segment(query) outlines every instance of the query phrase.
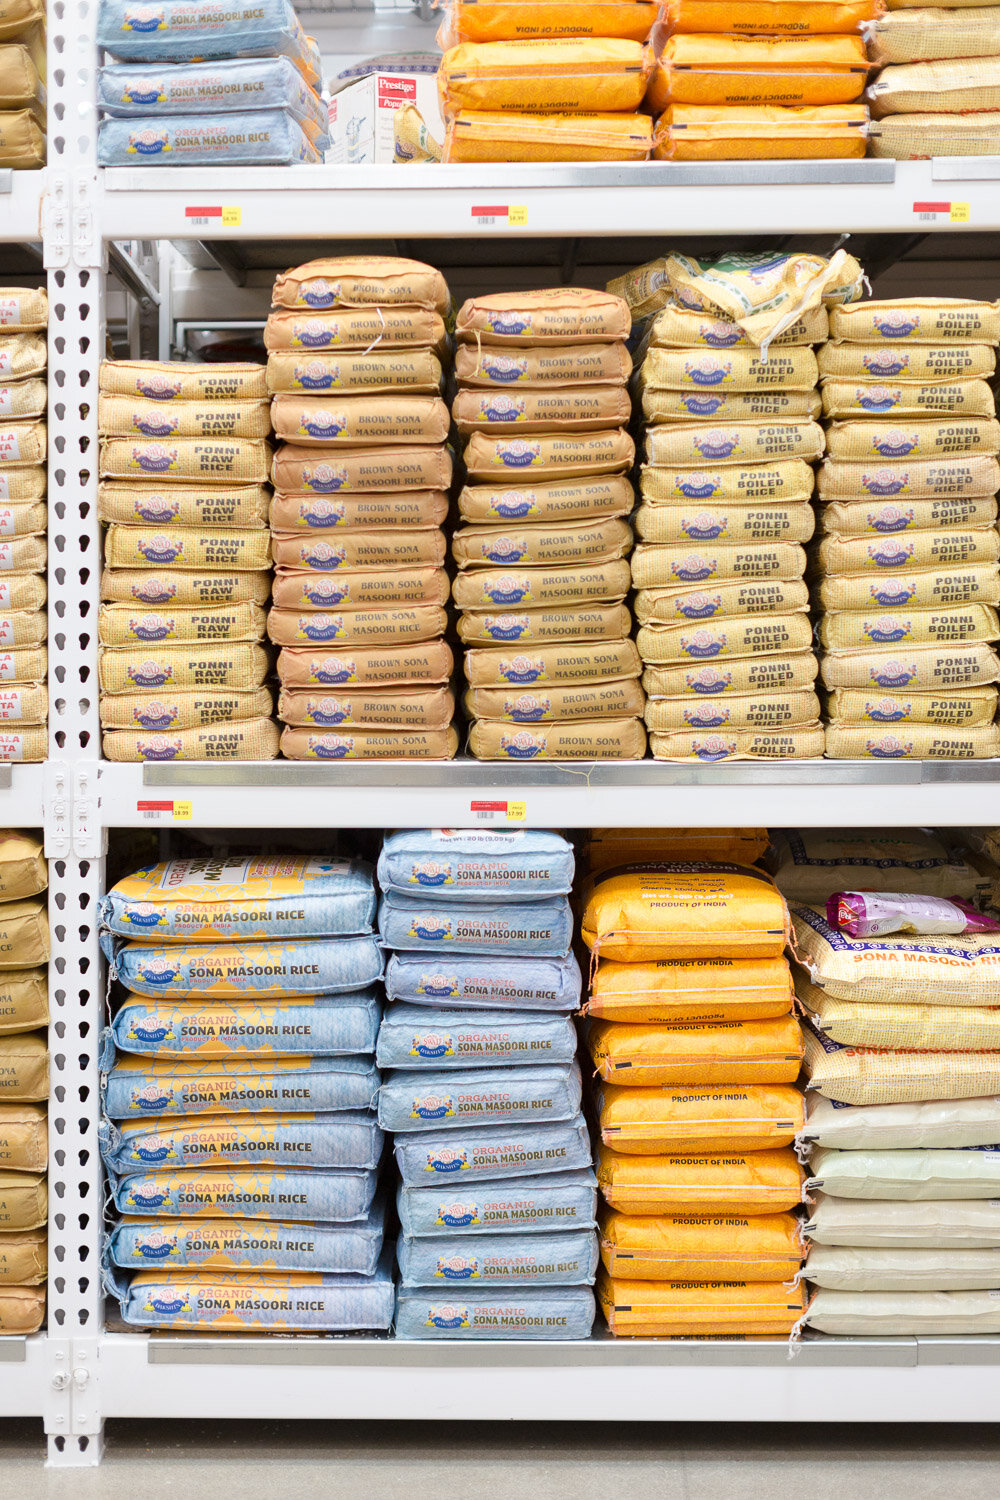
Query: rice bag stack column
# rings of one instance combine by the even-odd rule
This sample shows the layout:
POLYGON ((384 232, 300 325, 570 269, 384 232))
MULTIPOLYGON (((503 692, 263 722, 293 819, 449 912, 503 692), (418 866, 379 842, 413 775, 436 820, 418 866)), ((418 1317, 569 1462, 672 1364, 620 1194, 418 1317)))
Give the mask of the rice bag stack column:
POLYGON ((444 531, 453 461, 446 445, 451 417, 441 394, 451 300, 441 273, 420 262, 394 257, 363 255, 313 261, 277 278, 265 336, 274 428, 279 442, 274 464, 275 494, 271 519, 276 575, 267 631, 279 649, 281 752, 290 759, 451 759, 458 748, 451 678, 454 657, 445 640, 449 591, 444 531))
POLYGON ((47 1041, 49 932, 44 894, 47 884, 47 868, 40 841, 26 832, 0 831, 0 1126, 0 1336, 36 1333, 44 1320, 47 1267, 47 1198, 49 1062, 47 1041))
POLYGON ((98 108, 103 114, 98 137, 98 160, 102 166, 273 165, 321 162, 329 144, 327 111, 320 97, 320 56, 315 42, 305 34, 290 0, 166 0, 152 8, 132 0, 100 0, 97 45, 116 60, 99 69, 98 108))
POLYGON ((15 286, 0 289, 0 761, 42 762, 48 754, 47 713, 46 457, 47 345, 48 301, 44 290, 15 286))
POLYGON ((31 169, 44 167, 46 154, 46 40, 44 0, 7 0, 0 13, 0 168, 31 169))
POLYGON ((177 362, 106 361, 101 366, 98 411, 101 440, 99 509, 107 528, 99 626, 103 750, 108 760, 270 760, 277 756, 278 737, 264 641, 265 607, 270 594, 270 539, 267 525, 270 423, 264 370, 255 364, 196 365, 177 362))
MULTIPOLYGON (((784 948, 788 932, 788 909, 769 877, 759 868, 718 859, 671 859, 674 853, 710 854, 719 847, 718 831, 681 830, 673 848, 669 830, 660 837, 661 860, 649 859, 653 835, 607 830, 590 842, 594 866, 582 890, 582 935, 592 957, 586 1042, 599 1077, 593 1102, 602 1137, 597 1179, 603 1198, 598 1298, 612 1334, 629 1336, 750 1338, 787 1335, 803 1311, 803 1293, 792 1288, 803 1258, 796 1209, 802 1198, 803 1173, 791 1145, 804 1113, 796 1083, 803 1047, 784 948)), ((758 830, 729 830, 730 852, 754 857, 767 843, 758 830)))
POLYGON ((626 476, 635 448, 625 429, 631 411, 626 383, 631 364, 625 345, 631 326, 627 304, 617 296, 578 287, 470 298, 458 313, 454 422, 464 441, 465 482, 458 504, 467 525, 456 531, 451 549, 459 572, 453 587, 469 687, 465 702, 472 726, 468 748, 477 759, 641 759, 646 749, 638 659, 628 611, 631 487, 626 476))
POLYGON ((374 871, 362 860, 290 855, 177 859, 140 869, 113 888, 100 904, 102 943, 114 975, 128 991, 102 1041, 102 1120, 100 1138, 114 1209, 105 1249, 105 1282, 128 1323, 154 1328, 302 1332, 388 1329, 392 1313, 391 1256, 383 1248, 384 1206, 376 1192, 383 1138, 373 1109, 380 1079, 373 1058, 380 1014, 381 955, 374 932, 374 871))
POLYGON ((570 949, 573 923, 568 900, 575 865, 571 847, 556 833, 522 830, 506 833, 426 829, 389 836, 379 858, 381 936, 390 956, 386 982, 390 1003, 380 1028, 377 1059, 385 1074, 379 1100, 379 1123, 394 1136, 401 1234, 397 1248, 400 1276, 395 1325, 399 1338, 583 1338, 590 1334, 595 1310, 592 1286, 597 1265, 596 1192, 589 1135, 581 1111, 581 1083, 571 1011, 579 1002, 581 977, 570 949))
POLYGON ((826 754, 834 758, 985 758, 1000 755, 1000 733, 994 723, 997 702, 1000 572, 995 494, 1000 486, 1000 432, 991 384, 1000 332, 1000 306, 956 297, 866 302, 832 311, 830 342, 819 352, 828 447, 819 482, 822 534, 813 561, 821 620, 822 673, 830 695, 826 754))

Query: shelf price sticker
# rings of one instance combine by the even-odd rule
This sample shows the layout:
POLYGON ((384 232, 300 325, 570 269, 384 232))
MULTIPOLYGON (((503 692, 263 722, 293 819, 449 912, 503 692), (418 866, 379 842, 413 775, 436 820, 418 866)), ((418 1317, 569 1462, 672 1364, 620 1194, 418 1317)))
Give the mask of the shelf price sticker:
POLYGON ((157 821, 168 816, 173 821, 193 821, 193 803, 189 801, 139 799, 137 803, 137 811, 144 821, 157 821))
POLYGON ((936 222, 967 223, 971 221, 971 206, 969 202, 935 201, 917 201, 912 205, 915 216, 923 222, 936 222))
POLYGON ((471 800, 470 805, 470 813, 476 822, 524 822, 527 816, 526 801, 486 800, 471 800))
POLYGON ((477 227, 487 227, 499 224, 514 228, 527 226, 528 218, 528 205, 518 205, 500 204, 498 205, 474 205, 471 209, 471 215, 477 227))
POLYGON ((188 226, 197 228, 210 227, 236 228, 241 226, 242 218, 241 207, 234 205, 223 206, 215 205, 213 206, 186 206, 184 212, 185 219, 188 226))

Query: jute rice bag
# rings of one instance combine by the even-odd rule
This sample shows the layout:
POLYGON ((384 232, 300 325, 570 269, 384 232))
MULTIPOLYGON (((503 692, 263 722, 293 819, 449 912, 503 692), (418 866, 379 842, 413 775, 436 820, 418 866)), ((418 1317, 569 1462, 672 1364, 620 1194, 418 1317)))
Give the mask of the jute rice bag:
POLYGON ((0 515, 3 519, 5 534, 20 534, 44 529, 44 525, 28 524, 28 517, 39 516, 44 519, 44 508, 36 504, 44 499, 46 492, 46 475, 44 470, 36 466, 23 468, 0 468, 0 515))
POLYGON ((553 389, 513 391, 506 390, 459 389, 452 403, 452 417, 459 432, 514 432, 537 433, 557 431, 599 431, 627 423, 631 419, 632 405, 626 386, 622 385, 562 386, 553 389))
POLYGON ((43 644, 47 635, 47 620, 44 612, 9 611, 0 615, 0 646, 17 648, 37 648, 43 644))
POLYGON ((99 391, 103 393, 136 399, 144 398, 162 403, 183 402, 247 402, 263 400, 267 394, 265 372, 259 364, 233 364, 218 365, 134 360, 103 360, 99 372, 99 391))
MULTIPOLYGON (((830 459, 821 465, 818 473, 820 501, 840 500, 846 504, 884 499, 886 506, 885 515, 871 528, 892 531, 929 528, 924 516, 934 513, 925 508, 909 514, 911 500, 964 501, 970 498, 992 499, 1000 485, 1000 467, 995 458, 981 454, 937 460, 918 460, 914 462, 858 463, 830 459)), ((825 530, 838 530, 828 519, 828 511, 823 512, 825 530)), ((986 510, 987 524, 992 522, 992 511, 986 510)))
POLYGON ((540 685, 581 685, 591 681, 623 677, 639 677, 642 666, 635 643, 628 638, 599 641, 576 642, 570 641, 556 645, 532 645, 529 651, 519 651, 506 645, 490 649, 473 649, 465 653, 465 672, 471 687, 513 688, 540 685))
POLYGON ((544 390, 555 394, 555 389, 565 387, 623 386, 632 372, 633 362, 624 341, 617 341, 568 346, 544 345, 503 349, 491 343, 461 343, 455 350, 454 375, 460 387, 544 390))
POLYGON ((336 446, 382 446, 395 443, 441 444, 448 435, 449 417, 447 405, 437 396, 407 395, 338 395, 335 400, 327 396, 280 394, 272 398, 271 417, 275 434, 279 439, 305 448, 336 446))
POLYGON ((654 67, 645 102, 655 116, 672 104, 715 105, 776 105, 784 107, 844 104, 861 97, 869 71, 864 42, 860 36, 786 37, 723 37, 709 33, 700 35, 675 34, 668 39, 654 67))
POLYGON ((205 647, 155 645, 142 657, 134 648, 104 649, 99 654, 100 683, 103 693, 136 693, 153 689, 170 691, 189 689, 232 689, 250 691, 263 685, 268 672, 268 658, 263 648, 256 644, 229 641, 217 642, 205 647))
POLYGON ((48 1025, 48 1007, 47 976, 44 968, 4 970, 0 976, 0 1032, 19 1032, 48 1025))
POLYGON ((866 91, 877 115, 929 112, 967 113, 993 110, 1000 106, 1000 82, 995 65, 990 57, 921 61, 884 67, 866 91))
POLYGON ((716 1023, 695 1020, 664 1023, 631 1023, 619 1021, 595 1021, 587 1030, 586 1044, 598 1074, 605 1082, 641 1086, 713 1085, 794 1082, 800 1069, 803 1051, 801 1029, 796 1018, 789 1016, 756 1020, 742 1019, 716 1023))
POLYGON ((264 485, 191 485, 170 483, 164 491, 156 491, 145 485, 108 481, 99 485, 98 504, 100 517, 103 521, 131 526, 225 527, 242 528, 265 527, 268 520, 269 489, 264 485))
POLYGON ((710 696, 692 701, 690 696, 664 697, 649 697, 645 707, 644 718, 648 729, 659 733, 684 731, 688 733, 720 730, 728 737, 733 731, 754 730, 784 730, 816 725, 820 717, 820 702, 811 689, 780 693, 749 695, 727 695, 719 700, 710 696))
POLYGON ((443 686, 408 686, 400 690, 342 690, 338 692, 282 689, 278 704, 278 715, 286 726, 316 729, 332 728, 442 731, 449 727, 453 718, 455 702, 453 691, 443 686))
MULTIPOLYGON (((720 541, 733 544, 786 541, 802 543, 810 539, 815 528, 815 517, 811 506, 800 502, 783 503, 769 500, 758 505, 690 502, 686 504, 671 504, 645 501, 633 515, 633 527, 641 541, 674 545, 720 541)), ((644 491, 647 478, 661 471, 646 470, 643 476, 644 491)))
POLYGON ((1000 303, 961 298, 911 298, 873 300, 851 306, 838 306, 831 310, 830 331, 832 339, 866 344, 888 341, 895 343, 906 341, 922 344, 943 342, 1000 344, 1000 303))
MULTIPOLYGON (((0 1288, 19 1290, 45 1282, 47 1266, 47 1238, 43 1227, 32 1231, 10 1232, 0 1235, 0 1288)), ((0 1315, 0 1326, 7 1332, 2 1313, 0 1315)), ((7 1321, 11 1318, 8 1312, 7 1321)))
POLYGON ((439 568, 444 564, 447 544, 439 527, 425 527, 411 529, 395 528, 356 529, 330 537, 323 531, 273 533, 271 540, 275 564, 283 568, 305 569, 332 574, 360 569, 439 568))
POLYGON ((940 692, 1000 682, 1000 661, 987 643, 963 643, 945 647, 917 646, 899 654, 894 646, 827 653, 822 660, 822 677, 827 688, 857 688, 869 691, 884 690, 915 692, 940 692))
POLYGON ((643 500, 650 504, 676 505, 701 501, 710 504, 730 502, 768 504, 779 501, 789 505, 810 501, 813 492, 814 476, 811 466, 802 459, 788 459, 739 466, 699 467, 697 463, 685 466, 667 465, 644 465, 641 472, 641 491, 643 500))
POLYGON ((37 762, 45 760, 48 756, 48 731, 44 724, 0 731, 0 760, 12 762, 37 762))
MULTIPOLYGON (((45 421, 35 421, 0 424, 0 467, 44 464, 46 456, 47 432, 45 421)), ((0 293, 0 306, 4 299, 0 293)), ((21 481, 19 477, 14 483, 21 481)))
POLYGON ((314 448, 285 443, 275 453, 272 472, 273 483, 277 491, 319 496, 339 496, 341 492, 379 492, 447 490, 451 482, 453 464, 450 452, 442 446, 391 446, 339 451, 325 455, 314 448))
POLYGON ((492 434, 474 433, 468 437, 463 457, 470 478, 497 481, 504 475, 516 482, 519 476, 547 479, 568 476, 626 473, 634 459, 634 443, 623 427, 612 430, 578 434, 540 434, 522 437, 497 437, 492 434))
POLYGON ((806 1311, 807 1295, 804 1285, 791 1290, 777 1281, 664 1281, 626 1280, 601 1270, 595 1291, 609 1328, 615 1336, 726 1338, 730 1336, 786 1338, 806 1311))
POLYGON ((267 570, 271 562, 270 536, 265 528, 233 528, 229 530, 206 530, 195 527, 172 526, 161 532, 147 526, 111 524, 107 531, 105 541, 105 561, 110 568, 213 569, 239 572, 267 570))
POLYGON ((998 697, 997 688, 990 686, 980 686, 935 693, 884 692, 876 693, 850 688, 837 688, 830 694, 829 711, 831 719, 838 722, 881 724, 944 724, 953 727, 986 727, 992 723, 996 715, 998 697))
POLYGON ((19 650, 0 650, 0 682, 38 683, 45 681, 47 664, 47 653, 44 645, 39 647, 19 650))
POLYGON ((444 50, 461 42, 487 42, 530 37, 548 38, 566 35, 623 38, 644 42, 658 15, 655 0, 599 0, 595 3, 582 3, 578 0, 499 0, 449 0, 438 36, 438 43, 444 50))
POLYGON ((140 647, 162 643, 229 641, 251 641, 260 639, 264 633, 265 613, 261 607, 253 604, 236 604, 229 606, 208 606, 201 609, 178 609, 140 614, 130 604, 101 604, 98 625, 101 644, 112 647, 134 645, 140 647))
POLYGON ((102 393, 98 402, 98 423, 103 436, 136 436, 169 440, 175 437, 262 438, 270 434, 268 401, 206 400, 163 401, 158 397, 148 400, 102 393))
MULTIPOLYGON (((49 1093, 48 1054, 44 1031, 34 1031, 5 1035, 0 1046, 1 1065, 0 1070, 0 1103, 15 1102, 19 1104, 47 1100, 49 1093)), ((5 1174, 0 1171, 0 1228, 37 1228, 37 1223, 4 1224, 2 1220, 2 1187, 5 1174)), ((44 1178, 41 1187, 44 1193, 44 1178)))
POLYGON ((464 486, 458 495, 458 507, 464 521, 477 524, 506 525, 519 521, 530 522, 534 530, 535 523, 583 522, 605 517, 623 517, 629 515, 634 503, 634 492, 627 478, 621 475, 606 475, 514 487, 485 483, 464 486))
MULTIPOLYGON (((609 1022, 673 1023, 695 1021, 716 1025, 730 1021, 759 1020, 791 1014, 793 998, 791 975, 785 959, 704 959, 666 959, 637 964, 601 959, 591 980, 589 998, 583 1009, 586 1016, 609 1022)), ((602 1112, 608 1105, 608 1095, 603 1094, 602 1112)))
POLYGON ((356 351, 361 357, 370 353, 382 355, 388 350, 443 349, 447 335, 443 317, 437 311, 415 305, 382 303, 376 306, 340 308, 329 314, 311 314, 306 311, 272 311, 266 322, 264 333, 265 346, 270 351, 314 352, 331 349, 356 351))
MULTIPOLYGON (((803 978, 798 983, 797 994, 816 1030, 847 1046, 872 1046, 880 1048, 972 1051, 997 1049, 1000 1042, 1000 1011, 995 1007, 963 1007, 928 1005, 888 1005, 871 1002, 852 1002, 835 999, 803 978)), ((931 1191, 927 1197, 948 1196, 931 1191)), ((828 1184, 822 1184, 830 1191, 837 1192, 828 1184)), ((877 1191, 869 1196, 882 1197, 877 1191)))
POLYGON ((1000 638, 1000 626, 996 610, 986 605, 971 604, 963 607, 905 610, 898 613, 880 613, 876 611, 848 611, 825 615, 820 623, 820 641, 824 647, 836 651, 848 651, 869 646, 893 646, 899 651, 916 644, 990 642, 1000 638))
POLYGON ((46 410, 46 383, 44 379, 21 379, 0 385, 0 417, 7 421, 42 417, 46 410))
POLYGON ((442 115, 447 119, 461 111, 507 111, 564 114, 610 113, 638 110, 645 94, 651 61, 639 41, 614 38, 559 37, 459 44, 445 52, 437 76, 442 115))
POLYGON ((268 614, 267 632, 271 641, 280 647, 333 644, 346 647, 411 645, 417 642, 430 642, 444 633, 448 619, 443 608, 435 605, 416 605, 329 612, 320 609, 303 612, 275 607, 268 614))
POLYGON ((788 1212, 803 1201, 805 1174, 793 1150, 789 1147, 739 1152, 724 1147, 710 1154, 626 1155, 602 1146, 599 1151, 597 1173, 601 1193, 612 1208, 641 1215, 738 1213, 750 1216, 767 1213, 788 1212))
POLYGON ((0 1334, 26 1336, 35 1333, 41 1328, 45 1314, 45 1288, 33 1288, 25 1286, 6 1286, 0 1289, 0 1334))
POLYGON ((946 58, 983 57, 995 55, 996 40, 993 28, 995 18, 992 7, 972 3, 956 8, 921 7, 913 9, 899 9, 895 6, 871 26, 868 36, 868 50, 871 61, 878 65, 912 63, 946 58))
POLYGON ((528 728, 479 718, 472 726, 469 735, 469 749, 477 759, 510 761, 551 760, 615 760, 642 759, 646 749, 646 732, 639 718, 604 718, 548 722, 541 728, 528 728))
POLYGON ((995 1094, 1000 1086, 1000 1051, 959 1051, 891 1050, 862 1047, 844 1047, 806 1027, 805 1065, 809 1087, 840 1103, 868 1105, 951 1098, 987 1097, 995 1094))
POLYGON ((631 550, 632 540, 631 526, 618 518, 587 523, 561 522, 545 524, 535 521, 526 525, 509 525, 501 530, 495 525, 470 526, 454 531, 451 542, 451 555, 460 569, 485 568, 502 565, 525 567, 536 565, 576 566, 608 563, 622 558, 631 550))
MULTIPOLYGON (((834 891, 858 888, 873 891, 891 892, 902 890, 928 896, 954 895, 974 899, 978 893, 978 874, 961 852, 932 831, 919 829, 846 828, 833 830, 813 829, 781 830, 775 833, 776 883, 789 899, 820 904, 834 891)), ((855 940, 846 938, 847 948, 854 948, 855 940)), ((810 921, 809 913, 802 913, 802 920, 810 921)))
POLYGON ((897 417, 929 417, 939 413, 947 413, 959 418, 968 416, 991 417, 995 415, 995 400, 992 390, 985 380, 889 383, 859 382, 827 377, 823 383, 822 397, 824 415, 834 418, 850 417, 855 414, 885 413, 897 417))
POLYGON ((20 287, 0 287, 0 328, 6 333, 37 332, 47 330, 49 311, 48 300, 45 290, 20 287))
POLYGON ((812 391, 820 379, 816 356, 810 348, 792 346, 769 349, 766 362, 753 347, 728 348, 721 353, 654 347, 649 350, 636 376, 639 391, 687 390, 761 392, 780 386, 783 390, 812 391))
MULTIPOLYGON (((804 253, 733 252, 706 261, 675 252, 667 256, 666 271, 676 298, 687 306, 703 311, 719 310, 745 331, 752 343, 763 345, 822 301, 827 307, 857 300, 862 294, 862 269, 854 257, 839 249, 830 258, 804 253)), ((741 110, 741 118, 775 116, 773 109, 741 110)), ((818 120, 838 113, 836 107, 807 112, 818 120)), ((707 117, 715 113, 710 110, 701 112, 707 117)))
POLYGON ((271 570, 251 572, 200 572, 170 569, 159 572, 151 569, 105 568, 102 573, 101 598, 110 602, 132 601, 138 605, 166 605, 189 606, 204 604, 266 604, 271 592, 271 570))
POLYGON ((456 337, 460 343, 522 347, 553 344, 590 344, 627 338, 631 328, 631 318, 627 304, 618 296, 584 288, 562 287, 522 293, 504 293, 468 299, 460 308, 456 322, 456 337))
POLYGON ((901 160, 920 159, 940 155, 994 155, 1000 148, 1000 133, 995 109, 965 114, 947 113, 919 113, 887 116, 871 123, 869 137, 871 153, 874 158, 901 160))
POLYGON ((818 417, 823 409, 820 397, 815 391, 799 391, 777 387, 772 390, 745 392, 741 391, 701 392, 693 390, 647 390, 642 393, 642 411, 648 422, 655 424, 693 418, 723 422, 742 422, 771 418, 818 417))
POLYGON ((458 620, 458 635, 464 644, 505 644, 509 647, 519 643, 531 643, 533 655, 535 646, 563 642, 612 642, 626 640, 631 628, 630 611, 622 604, 606 604, 560 610, 553 608, 539 608, 513 612, 465 611, 458 620))
POLYGON ((279 568, 275 572, 272 597, 274 606, 290 609, 330 609, 339 607, 358 608, 381 604, 393 606, 404 604, 445 604, 450 596, 450 581, 444 568, 378 569, 367 569, 329 574, 315 571, 279 568))
POLYGON ((922 571, 891 574, 880 579, 836 576, 824 578, 819 590, 819 601, 826 610, 870 610, 874 608, 911 609, 947 607, 970 602, 996 606, 1000 603, 1000 572, 994 563, 980 566, 962 567, 961 572, 922 571))
POLYGON ((317 310, 359 307, 410 305, 434 310, 443 316, 451 309, 448 290, 441 272, 416 260, 372 254, 317 259, 288 271, 275 280, 272 305, 276 310, 285 307, 317 310))
MULTIPOLYGON (((645 304, 633 305, 633 318, 644 316, 642 307, 650 302, 656 303, 648 309, 651 317, 647 325, 648 347, 704 347, 720 349, 752 347, 751 342, 742 328, 728 319, 685 307, 673 301, 668 281, 664 280, 645 304)), ((829 321, 826 307, 822 303, 803 315, 772 340, 771 349, 792 345, 821 344, 829 335, 829 321)), ((619 281, 609 283, 609 290, 620 291, 619 281)), ((658 270, 653 277, 665 277, 665 271, 658 270)))
POLYGON ((658 588, 638 590, 633 599, 635 615, 640 624, 665 624, 691 620, 806 610, 809 606, 809 589, 802 580, 779 580, 757 583, 727 582, 705 589, 658 588))
POLYGON ((827 729, 825 754, 832 758, 863 759, 979 759, 994 758, 1000 755, 1000 729, 996 725, 955 728, 910 724, 900 733, 874 731, 866 725, 844 724, 832 721, 827 729))
POLYGON ((271 760, 277 757, 279 730, 270 718, 258 718, 245 721, 227 722, 197 728, 152 732, 141 730, 113 730, 103 733, 103 754, 110 761, 230 760, 241 761, 271 760))
POLYGON ((823 731, 819 723, 789 726, 783 729, 727 730, 723 732, 690 732, 650 733, 650 747, 654 758, 671 760, 692 759, 708 762, 733 759, 738 760, 775 760, 822 757, 825 746, 823 731))
POLYGON ((311 353, 273 352, 269 355, 266 378, 268 392, 275 393, 316 394, 322 392, 358 391, 436 394, 441 390, 442 378, 441 361, 428 347, 410 350, 398 350, 389 358, 379 349, 366 353, 316 351, 311 353))
POLYGON ((577 567, 497 568, 475 568, 460 573, 451 587, 455 605, 461 610, 534 606, 539 608, 573 604, 618 603, 625 599, 630 587, 630 571, 627 561, 618 560, 577 567))
MULTIPOLYGON (((643 625, 636 638, 639 651, 647 667, 663 663, 686 663, 688 668, 724 660, 732 681, 742 685, 734 691, 747 691, 751 679, 742 677, 729 658, 751 657, 759 653, 786 656, 791 653, 809 653, 813 638, 811 625, 806 615, 799 614, 736 617, 700 624, 696 622, 661 626, 643 625)), ((702 676, 701 682, 711 690, 716 680, 710 673, 708 677, 702 676)))
POLYGON ((278 655, 277 671, 283 688, 325 688, 370 687, 397 688, 414 684, 444 684, 449 680, 455 663, 451 649, 442 639, 432 639, 427 642, 411 646, 379 647, 352 647, 346 651, 333 652, 314 648, 305 649, 283 648, 278 655))
POLYGON ((266 481, 269 475, 270 445, 262 439, 233 439, 229 441, 192 438, 178 438, 163 442, 153 439, 122 438, 102 439, 100 454, 100 478, 105 479, 144 479, 154 481, 173 478, 213 482, 258 483, 266 481))
POLYGON ((889 343, 872 340, 868 345, 842 340, 832 340, 820 348, 817 356, 820 376, 847 380, 914 381, 951 381, 987 377, 995 371, 996 356, 992 347, 985 343, 962 344, 943 342, 894 347, 889 343))
POLYGON ((268 687, 245 691, 217 689, 168 693, 143 694, 137 693, 103 694, 100 706, 101 725, 104 730, 137 730, 162 732, 197 729, 219 723, 267 718, 274 710, 273 694, 268 687))
POLYGON ((804 1254, 797 1218, 790 1214, 759 1215, 747 1220, 735 1216, 703 1221, 684 1216, 633 1216, 606 1210, 602 1212, 600 1248, 602 1261, 609 1274, 635 1277, 642 1281, 688 1281, 708 1278, 719 1281, 789 1282, 796 1276, 804 1254))
POLYGON ((448 516, 448 497, 446 491, 429 489, 384 493, 346 494, 334 497, 317 494, 276 492, 271 499, 270 520, 274 532, 361 530, 398 527, 406 529, 440 525, 448 516))
MULTIPOLYGON (((647 462, 654 465, 747 465, 781 459, 798 458, 808 461, 822 456, 825 444, 824 430, 813 420, 776 419, 765 423, 749 422, 711 426, 698 422, 687 422, 651 427, 646 431, 645 454, 647 462)), ((1000 452, 1000 423, 997 432, 997 451, 1000 452)))
POLYGON ((526 724, 545 723, 566 720, 618 719, 642 715, 646 700, 636 676, 576 683, 571 685, 546 688, 541 694, 516 689, 474 688, 467 692, 464 699, 465 708, 471 718, 526 724))
POLYGON ((16 535, 8 539, 0 540, 0 574, 11 573, 28 573, 44 571, 47 552, 45 535, 16 535))
POLYGON ((47 592, 45 579, 33 573, 11 575, 6 577, 0 574, 0 609, 19 611, 37 611, 45 605, 47 592))
POLYGON ((631 561, 632 580, 636 588, 656 588, 706 585, 732 579, 779 579, 790 580, 802 577, 806 564, 806 554, 800 546, 782 541, 771 544, 752 544, 741 546, 711 545, 703 553, 659 544, 640 544, 634 550, 631 561))

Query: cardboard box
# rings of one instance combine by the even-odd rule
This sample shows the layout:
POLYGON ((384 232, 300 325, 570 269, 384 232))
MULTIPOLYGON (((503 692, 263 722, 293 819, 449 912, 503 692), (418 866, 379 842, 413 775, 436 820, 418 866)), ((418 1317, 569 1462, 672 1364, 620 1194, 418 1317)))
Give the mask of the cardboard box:
POLYGON ((436 74, 375 72, 342 89, 334 95, 329 106, 331 144, 325 161, 336 163, 392 163, 394 159, 394 119, 396 111, 404 104, 413 104, 419 110, 433 137, 443 143, 444 127, 439 108, 436 74))

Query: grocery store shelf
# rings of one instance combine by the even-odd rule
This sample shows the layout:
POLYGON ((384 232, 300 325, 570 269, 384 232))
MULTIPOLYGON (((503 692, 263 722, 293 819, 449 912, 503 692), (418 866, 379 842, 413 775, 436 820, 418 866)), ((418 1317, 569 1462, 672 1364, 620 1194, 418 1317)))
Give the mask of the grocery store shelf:
POLYGON ((13 764, 0 762, 0 827, 40 827, 44 821, 43 803, 46 779, 46 773, 44 764, 13 764))
POLYGON ((14 1337, 0 1337, 0 1418, 13 1417, 41 1417, 47 1413, 49 1405, 51 1370, 51 1351, 45 1333, 28 1338, 14 1337))
POLYGON ((42 239, 41 216, 47 174, 45 170, 29 171, 0 170, 0 243, 38 243, 42 239))

